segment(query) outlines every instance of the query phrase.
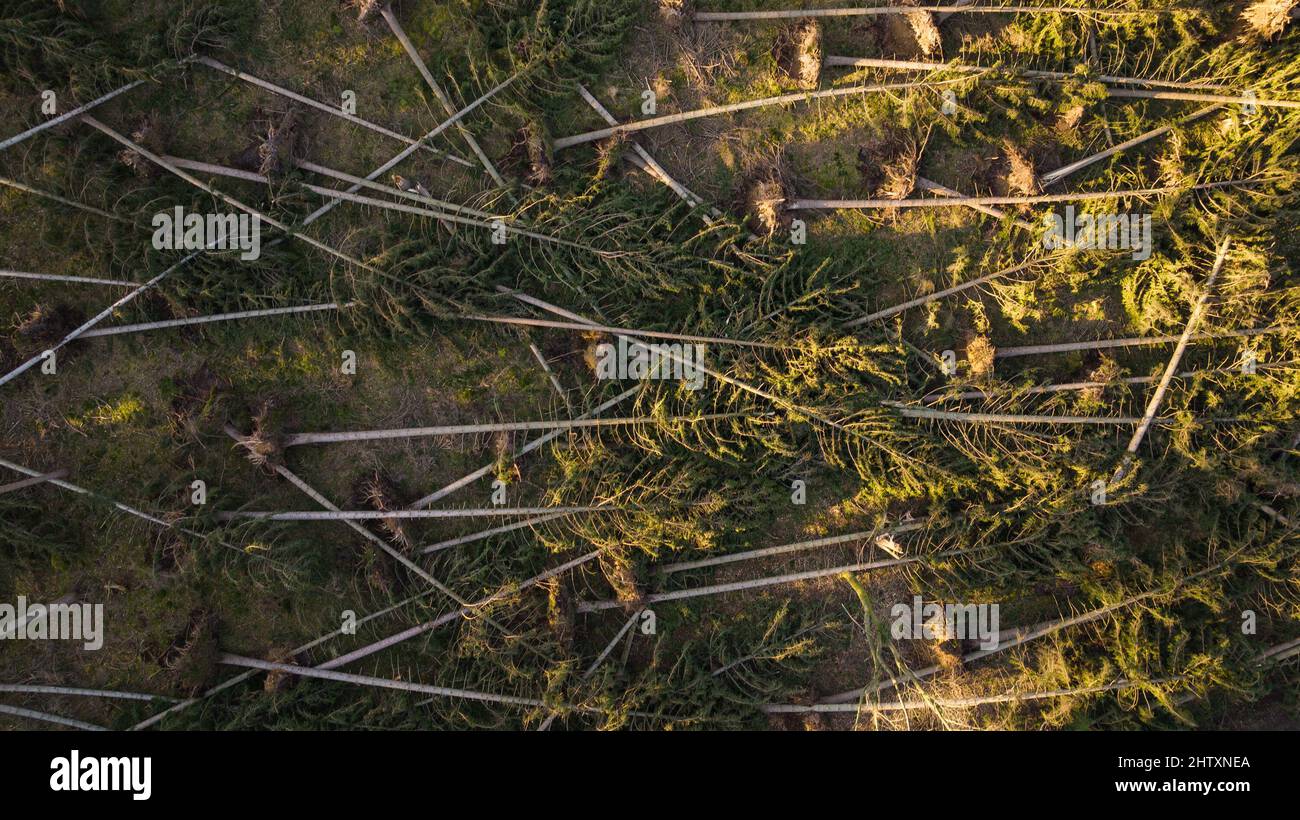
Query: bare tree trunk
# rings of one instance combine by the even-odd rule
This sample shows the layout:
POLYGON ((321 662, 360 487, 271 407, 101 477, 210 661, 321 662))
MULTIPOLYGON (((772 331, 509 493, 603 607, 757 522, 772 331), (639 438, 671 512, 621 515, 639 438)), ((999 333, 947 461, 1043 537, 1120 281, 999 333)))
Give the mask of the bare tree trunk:
MULTIPOLYGON (((492 98, 516 79, 518 75, 516 73, 466 106, 419 139, 414 145, 410 145, 371 172, 366 178, 372 181, 393 168, 417 150, 419 146, 432 139, 454 125, 459 124, 462 118, 492 98)), ((337 206, 340 201, 336 199, 320 207, 304 218, 302 225, 306 226, 320 218, 337 206)), ((355 184, 345 192, 352 193, 360 189, 359 185, 355 184)))
MULTIPOLYGON (((460 116, 441 87, 434 78, 416 49, 402 28, 390 6, 386 5, 381 9, 381 14, 424 79, 449 116, 453 117, 457 128, 466 143, 478 158, 489 175, 498 186, 504 188, 507 184, 468 129, 460 120, 460 116)), ((512 82, 518 75, 513 75, 506 83, 512 82)))
MULTIPOLYGON (((962 663, 969 663, 1007 650, 1063 629, 1097 620, 1107 615, 1142 601, 1167 593, 1172 590, 1155 589, 1094 610, 1050 622, 1020 633, 1012 640, 1000 643, 997 647, 977 650, 962 656, 962 663)), ((873 688, 860 688, 823 698, 820 703, 842 703, 859 700, 863 695, 877 693, 892 688, 902 682, 917 681, 937 674, 943 667, 935 665, 918 671, 908 670, 905 675, 882 681, 873 688)), ((1224 568, 1242 549, 1237 549, 1226 559, 1180 580, 1179 585, 1224 568)))
POLYGON ((1009 205, 1088 201, 1127 197, 1150 196, 1169 193, 1216 189, 1259 184, 1253 180, 1229 180, 1181 187, 1175 186, 1124 190, 1019 196, 955 197, 945 199, 929 198, 892 200, 888 199, 836 200, 804 199, 795 200, 785 205, 788 210, 898 209, 911 208, 939 208, 957 205, 1009 205))
POLYGON ((1040 183, 1044 188, 1049 187, 1069 175, 1083 168, 1145 142, 1172 132, 1175 126, 1188 124, 1221 109, 1221 104, 1211 104, 1180 120, 1176 124, 1158 127, 1124 142, 1061 167, 1040 176, 1040 183))
MULTIPOLYGON (((384 539, 349 518, 338 518, 345 521, 349 527, 401 564, 432 587, 463 606, 465 602, 458 595, 438 579, 393 547, 384 539)), ((273 470, 323 507, 327 511, 334 513, 342 512, 338 507, 283 465, 268 463, 273 470)), ((234 440, 241 443, 247 438, 230 425, 226 425, 225 432, 234 440)))
MULTIPOLYGON (((196 697, 184 700, 132 726, 131 731, 143 730, 160 722, 170 715, 175 714, 209 697, 239 684, 253 676, 258 671, 250 669, 210 688, 196 697)), ((358 626, 387 614, 428 595, 435 590, 431 588, 396 603, 388 607, 358 619, 354 624, 358 626)), ((292 655, 298 655, 307 651, 345 633, 341 626, 340 629, 327 633, 292 650, 292 655)))
POLYGON ((76 283, 136 287, 140 287, 142 283, 132 281, 90 277, 82 277, 78 276, 22 272, 9 270, 0 270, 0 277, 46 281, 71 282, 76 283))
MULTIPOLYGON (((870 68, 909 71, 956 71, 964 73, 986 73, 996 71, 1003 71, 1029 79, 1063 81, 1080 79, 1077 75, 1065 72, 1022 69, 1013 67, 1002 67, 998 68, 950 63, 837 56, 825 57, 826 66, 870 68)), ((1092 79, 1103 84, 1149 86, 1177 90, 1200 91, 1232 91, 1232 87, 1228 86, 1111 75, 1100 75, 1092 79)))
POLYGON ((857 86, 788 94, 649 118, 567 137, 556 139, 553 144, 556 151, 577 145, 608 138, 615 135, 634 132, 721 114, 777 105, 786 105, 819 99, 942 85, 956 81, 926 82, 918 82, 857 86))
MULTIPOLYGON (((854 564, 728 583, 653 594, 645 598, 646 604, 708 596, 768 587, 841 574, 867 571, 904 565, 942 558, 954 557, 975 551, 980 548, 970 548, 927 555, 907 557, 854 564)), ((622 607, 624 603, 618 600, 578 602, 577 613, 584 614, 622 607)))
POLYGON ((765 548, 709 558, 670 564, 657 568, 658 572, 665 575, 704 567, 768 557, 869 539, 885 534, 898 535, 924 529, 926 525, 920 521, 884 530, 865 531, 765 548))
MULTIPOLYGON (((458 213, 467 213, 485 220, 495 220, 503 218, 485 211, 424 196, 377 183, 304 160, 299 160, 296 165, 301 169, 353 183, 355 188, 365 188, 393 196, 423 203, 458 213)), ((271 184, 271 179, 265 175, 210 163, 169 156, 162 157, 179 168, 229 177, 262 184, 271 184)), ((332 189, 316 186, 304 186, 321 195, 344 197, 345 192, 337 192, 332 189)), ((492 227, 484 222, 466 220, 465 224, 492 227)), ((420 209, 413 209, 412 213, 436 213, 420 209)), ((444 214, 438 214, 440 221, 446 222, 444 214)), ((361 197, 355 199, 370 202, 361 197)))
MULTIPOLYGON (((766 705, 763 710, 772 713, 831 712, 855 712, 860 708, 865 711, 890 711, 902 709, 920 709, 935 705, 953 707, 963 707, 1093 693, 1131 688, 1140 684, 1121 679, 1111 684, 1079 689, 1061 689, 1030 693, 989 696, 956 699, 930 698, 924 701, 908 701, 888 703, 857 703, 848 701, 856 701, 864 692, 857 690, 852 698, 847 698, 848 692, 809 706, 794 704, 766 705)), ((1277 662, 1286 658, 1300 649, 1300 638, 1265 650, 1257 659, 1257 663, 1277 662)), ((1183 680, 1186 676, 1176 676, 1167 678, 1154 679, 1150 683, 1163 684, 1183 680)))
MULTIPOLYGON (((91 498, 110 505, 116 509, 160 527, 184 533, 206 541, 213 542, 246 556, 249 555, 245 551, 202 532, 185 527, 182 527, 129 505, 114 500, 101 494, 59 478, 47 478, 43 473, 10 461, 0 458, 1 466, 32 477, 42 477, 44 481, 68 491, 91 498)), ((270 560, 263 556, 256 556, 260 560, 270 560)))
POLYGON ((451 621, 470 616, 476 611, 508 596, 525 590, 545 581, 558 576, 599 556, 601 551, 595 550, 528 579, 515 586, 509 586, 480 600, 439 616, 432 620, 415 626, 360 648, 315 667, 319 669, 335 669, 393 646, 422 634, 429 632, 451 621))
POLYGON ((899 414, 907 418, 938 420, 968 423, 1027 424, 1072 424, 1115 425, 1119 426, 1140 424, 1143 419, 1136 417, 1003 414, 973 413, 935 410, 926 408, 897 407, 899 414))
POLYGON ((4 385, 44 359, 46 355, 55 353, 108 317, 121 307, 127 304, 203 252, 196 251, 191 253, 142 285, 122 297, 69 333, 54 346, 41 354, 31 358, 0 378, 0 385, 4 385))
POLYGON ((516 227, 504 221, 494 223, 453 214, 381 200, 310 184, 303 183, 303 187, 313 192, 336 201, 347 201, 388 210, 396 211, 494 230, 498 228, 507 232, 551 243, 582 250, 599 255, 605 253, 594 247, 554 236, 516 227))
MULTIPOLYGON (((634 163, 671 190, 684 202, 692 208, 703 208, 705 204, 703 200, 672 177, 639 143, 632 141, 630 144, 639 162, 634 163)), ((580 82, 577 87, 580 94, 589 105, 611 126, 618 126, 618 122, 608 110, 580 82)), ((723 218, 723 214, 715 207, 709 206, 702 211, 701 216, 707 224, 711 224, 717 220, 723 218)))
POLYGON ((129 220, 103 210, 39 189, 9 178, 0 176, 0 184, 62 204, 115 221, 129 224, 129 220))
POLYGON ((164 154, 163 159, 183 169, 196 171, 202 173, 217 175, 262 184, 270 184, 272 180, 268 176, 257 173, 206 162, 196 161, 164 154))
POLYGON ((286 436, 282 442, 283 447, 317 444, 439 436, 452 436, 502 432, 581 429, 654 423, 660 421, 671 423, 694 423, 711 421, 755 418, 755 413, 719 413, 657 419, 653 417, 642 417, 516 422, 439 426, 361 431, 303 433, 286 436))
POLYGON ((352 521, 394 519, 469 518, 522 515, 536 515, 558 512, 569 514, 595 512, 627 512, 629 508, 606 505, 589 506, 549 507, 494 507, 488 508, 397 510, 382 511, 372 510, 310 510, 280 511, 246 510, 216 512, 216 519, 220 521, 251 519, 270 521, 352 521))
POLYGON ((1275 521, 1290 529, 1293 526, 1291 520, 1274 509, 1270 506, 1265 504, 1256 502, 1255 506, 1275 521))
MULTIPOLYGON (((1148 384, 1157 381, 1156 376, 1137 376, 1118 379, 1112 382, 1104 381, 1092 381, 1039 385, 1021 389, 1011 388, 992 390, 970 390, 949 394, 939 391, 930 392, 921 400, 927 404, 945 400, 977 400, 1015 393, 1019 395, 1037 395, 1080 390, 1105 388, 1109 386, 1121 384, 1129 385, 1148 384)), ((1239 372, 1239 367, 1225 367, 1184 371, 1177 374, 1177 378, 1192 378, 1202 375, 1239 372)), ((1256 367, 1260 370, 1285 367, 1296 362, 1284 362, 1273 364, 1261 364, 1256 367)))
POLYGON ((107 102, 122 94, 143 84, 146 80, 136 80, 107 93, 92 101, 55 117, 14 136, 0 142, 0 152, 48 129, 58 126, 107 102))
POLYGON ((160 329, 235 320, 283 315, 291 315, 324 311, 333 311, 352 306, 352 302, 341 306, 335 303, 253 310, 171 320, 117 326, 87 331, 81 338, 86 338, 144 332, 160 329))
POLYGON ((792 346, 725 338, 615 327, 603 325, 590 325, 582 323, 514 317, 471 315, 456 317, 467 320, 552 328, 591 331, 619 335, 635 334, 651 338, 661 338, 709 344, 724 344, 769 349, 791 349, 792 346))
POLYGON ((874 321, 887 318, 910 309, 944 298, 1004 276, 1022 271, 1048 260, 1037 259, 991 273, 946 289, 873 313, 846 323, 844 327, 850 329, 874 321))
MULTIPOLYGON (((884 712, 931 709, 935 707, 948 708, 970 708, 984 705, 1025 702, 1052 698, 1081 696, 1130 689, 1144 684, 1122 680, 1110 684, 1088 687, 1068 688, 1031 692, 957 698, 931 697, 925 700, 900 701, 873 703, 821 703, 809 705, 791 704, 768 704, 760 708, 768 714, 816 712, 821 713, 884 712)), ((1182 677, 1151 680, 1146 683, 1155 684, 1176 682, 1182 677)))
MULTIPOLYGON (((622 639, 627 632, 632 628, 640 617, 641 611, 632 614, 629 618, 610 640, 602 651, 588 668, 581 674, 580 681, 586 682, 590 678, 622 639)), ((559 714, 552 711, 539 727, 537 731, 546 732, 559 714)))
MULTIPOLYGON (((318 517, 330 520, 342 520, 345 524, 423 580, 433 588, 463 607, 470 604, 453 590, 372 531, 357 523, 357 519, 369 516, 349 515, 283 465, 271 463, 272 469, 325 509, 318 517)), ((231 425, 227 424, 224 431, 233 439, 242 443, 246 438, 231 425)), ((494 619, 485 617, 485 622, 506 636, 512 633, 494 619)), ((404 511, 379 512, 377 517, 384 518, 404 517, 404 511)), ((530 651, 537 652, 529 646, 530 651)))
POLYGON ((440 542, 421 548, 419 552, 426 554, 483 539, 496 535, 532 526, 569 515, 568 513, 552 513, 535 517, 440 542))
MULTIPOLYGON (((765 399, 788 411, 792 411, 849 434, 857 436, 855 431, 811 409, 797 404, 769 392, 728 376, 701 364, 685 362, 681 357, 669 351, 667 357, 693 366, 699 371, 734 387, 765 399)), ((528 304, 587 325, 591 327, 599 327, 595 323, 581 316, 538 299, 503 287, 501 290, 528 304)), ((626 339, 630 344, 643 348, 648 347, 645 342, 635 336, 619 334, 620 338, 626 339)))
MULTIPOLYGON (((943 196, 964 199, 968 198, 960 192, 923 177, 917 176, 916 181, 917 187, 943 196)), ((972 209, 998 219, 1005 218, 1006 212, 990 206, 977 204, 968 206, 972 209)), ((1036 231, 1039 227, 1019 217, 1014 217, 1013 223, 1025 230, 1036 231)))
POLYGON ((295 230, 287 225, 224 193, 213 188, 159 155, 138 144, 89 115, 84 115, 81 120, 199 189, 211 194, 232 207, 256 217, 290 236, 358 267, 378 273, 378 269, 305 234, 295 230))
MULTIPOLYGON (((417 509, 425 507, 492 473, 498 463, 493 461, 414 502, 408 509, 417 509)), ((516 460, 541 447, 563 434, 563 430, 556 429, 528 442, 512 453, 511 460, 516 460)), ((597 417, 601 413, 617 405, 639 392, 641 387, 635 386, 577 418, 597 417)))
POLYGON ((1145 410, 1144 414, 1127 447, 1125 457, 1112 477, 1112 484, 1123 478, 1161 404, 1194 331, 1205 311, 1230 247, 1230 240, 1225 239, 1218 248, 1212 269, 1183 331, 1145 410))
MULTIPOLYGON (((540 349, 529 340, 528 345, 530 351, 547 377, 550 384, 565 406, 570 416, 573 410, 568 393, 540 349)), ((528 333, 522 333, 525 337, 528 333)))
POLYGON ((949 3, 944 5, 886 6, 850 8, 830 8, 728 12, 694 12, 693 19, 697 22, 717 22, 887 15, 907 14, 922 11, 934 13, 969 13, 992 14, 1045 13, 1071 14, 1089 16, 1114 16, 1119 17, 1169 14, 1168 10, 1140 10, 1093 9, 1074 6, 1052 5, 982 5, 949 3))
POLYGON ((175 698, 157 695, 85 688, 20 684, 0 684, 0 693, 17 693, 44 694, 56 696, 90 697, 112 699, 147 701, 159 700, 164 701, 177 702, 175 698))
POLYGON ((28 709, 0 704, 0 714, 6 714, 38 721, 62 725, 85 731, 106 731, 106 727, 60 716, 28 709))
POLYGON ((306 170, 352 183, 358 186, 406 199, 430 205, 456 213, 463 213, 487 220, 505 219, 505 216, 411 192, 384 185, 307 161, 299 161, 298 166, 306 170))
POLYGON ((65 478, 69 472, 66 468, 35 476, 30 478, 2 485, 0 485, 0 495, 25 489, 32 486, 36 486, 53 480, 65 478))
MULTIPOLYGON (((996 352, 996 358, 1006 358, 1087 350, 1108 349, 1122 347, 1166 344, 1179 341, 1180 336, 1151 336, 1054 344, 999 348, 996 352)), ((1269 327, 1243 330, 1193 334, 1189 341, 1203 341, 1255 336, 1284 331, 1282 326, 1269 327)))
POLYGON ((954 7, 963 6, 971 6, 976 0, 955 0, 952 4, 955 10, 936 13, 934 14, 936 24, 941 23, 962 10, 954 7))
POLYGON ((222 664, 259 670, 280 672, 297 676, 323 679, 377 688, 382 688, 447 697, 522 706, 536 707, 545 705, 543 701, 535 699, 435 686, 332 671, 316 668, 269 662, 227 653, 223 653, 217 660, 222 664))
POLYGON ((1262 107, 1274 107, 1288 109, 1300 109, 1300 101, 1261 98, 1257 99, 1253 97, 1216 94, 1203 94, 1173 91, 1150 91, 1135 89, 1110 89, 1107 93, 1108 97, 1125 98, 1187 101, 1239 105, 1254 105, 1262 107))
POLYGON ((330 105, 320 102, 228 66, 210 57, 199 56, 197 62, 223 73, 264 89, 278 95, 322 111, 407 144, 440 156, 467 167, 477 167, 474 163, 459 156, 433 148, 417 140, 368 121, 330 105))

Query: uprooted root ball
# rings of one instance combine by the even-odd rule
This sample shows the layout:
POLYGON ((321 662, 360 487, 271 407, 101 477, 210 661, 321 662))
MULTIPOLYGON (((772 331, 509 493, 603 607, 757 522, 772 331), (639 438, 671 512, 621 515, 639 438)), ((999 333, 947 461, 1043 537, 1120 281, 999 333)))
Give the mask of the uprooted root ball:
POLYGON ((1079 400, 1080 405, 1100 407, 1106 385, 1118 381, 1122 375, 1122 371, 1117 361, 1109 356, 1102 356, 1100 364, 1088 373, 1087 380, 1095 384, 1080 391, 1079 400))
MULTIPOLYGON (((293 686, 297 679, 294 675, 277 670, 273 670, 268 672, 263 684, 263 691, 268 694, 272 694, 284 691, 293 686)), ((278 648, 267 654, 269 662, 293 665, 298 662, 291 648, 278 648)))
POLYGON ((368 587, 375 592, 381 595, 391 595, 398 587, 398 578, 392 561, 385 555, 373 550, 367 550, 362 553, 361 568, 368 587))
POLYGON ((635 612, 644 606, 646 595, 643 585, 638 580, 634 565, 628 555, 605 552, 600 555, 599 561, 602 572, 627 612, 635 612))
MULTIPOLYGON (((154 154, 164 153, 164 142, 161 123, 155 115, 147 115, 131 134, 131 140, 154 154)), ((158 173, 158 166, 150 159, 133 149, 126 148, 118 152, 118 160, 128 167, 140 178, 147 179, 155 177, 158 173)))
POLYGON ((556 578, 547 583, 548 598, 547 611, 548 626, 557 643, 567 652, 572 650, 574 641, 576 611, 571 593, 561 579, 556 578))
POLYGON ((1083 119, 1087 109, 1083 104, 1076 104, 1060 113, 1054 125, 1054 130, 1063 136, 1071 134, 1076 130, 1083 119))
POLYGON ((1003 144, 1008 164, 1008 170, 1006 178, 1007 191, 1013 195, 1032 196, 1040 194, 1042 190, 1035 169, 1032 157, 1024 150, 1007 139, 1003 144))
POLYGON ((381 11, 387 4, 389 0, 349 0, 348 7, 356 9, 358 14, 357 20, 363 24, 368 24, 372 22, 379 16, 381 11))
POLYGON ((858 169, 865 190, 874 198, 904 199, 915 190, 923 148, 921 144, 911 136, 888 130, 859 148, 858 155, 858 169))
POLYGON ((218 637, 219 621, 216 615, 207 611, 199 610, 192 613, 185 630, 173 643, 164 656, 162 664, 173 676, 177 690, 188 696, 193 696, 208 687, 213 680, 218 666, 217 658, 220 651, 218 637))
POLYGON ((29 354, 52 347, 83 323, 85 318, 83 313, 75 308, 63 305, 55 306, 38 305, 31 313, 18 324, 15 330, 16 347, 22 352, 29 354))
POLYGON ((1293 12, 1300 6, 1300 0, 1256 0, 1243 10, 1241 19, 1248 34, 1256 39, 1271 40, 1279 36, 1289 23, 1293 12))
POLYGON ((819 85, 822 62, 822 41, 820 25, 815 21, 807 20, 795 24, 782 31, 777 40, 773 52, 778 66, 783 73, 797 83, 800 88, 808 90, 816 89, 819 85))
POLYGON ((628 155, 627 150, 629 141, 625 134, 617 134, 612 137, 599 141, 596 145, 596 153, 597 157, 596 170, 593 176, 597 179, 606 179, 612 177, 619 168, 620 160, 628 155))
MULTIPOLYGON (((942 56, 942 40, 940 32, 933 16, 929 11, 920 10, 901 14, 882 14, 877 23, 879 36, 885 49, 897 57, 908 57, 921 56, 929 58, 942 56)), ((899 5, 919 5, 915 0, 900 0, 899 5)))
POLYGON ((669 27, 677 27, 689 20, 693 12, 692 5, 688 0, 657 0, 656 4, 659 16, 662 22, 669 27))
POLYGON ((296 162, 296 153, 298 142, 298 114, 295 108, 290 108, 280 120, 278 125, 273 123, 268 126, 267 134, 258 148, 259 166, 259 173, 264 176, 274 176, 292 169, 296 162))
POLYGON ((951 672, 962 667, 964 643, 955 633, 941 607, 939 612, 926 621, 926 628, 931 638, 926 642, 933 653, 940 667, 951 672))
POLYGON ((548 138, 542 126, 535 121, 530 121, 518 132, 510 155, 518 164, 524 167, 524 179, 527 184, 540 187, 549 184, 553 178, 553 166, 548 138))
POLYGON ((968 341, 966 348, 966 355, 972 376, 976 378, 985 378, 993 373, 996 357, 996 349, 986 336, 978 335, 968 341))
POLYGON ((160 576, 173 576, 182 572, 192 554, 185 540, 170 529, 161 529, 146 549, 146 560, 160 576))
POLYGON ((263 403, 253 418, 253 427, 249 434, 240 438, 239 445, 245 449, 247 458, 255 465, 273 471, 274 466, 281 463, 283 455, 283 433, 274 425, 274 403, 269 401, 263 403))
MULTIPOLYGON (((388 512, 401 509, 405 506, 401 503, 396 485, 388 476, 379 471, 375 471, 364 480, 360 488, 360 493, 363 503, 375 511, 388 512)), ((403 519, 394 517, 379 519, 379 527, 388 538, 405 552, 411 552, 413 543, 403 523, 403 519)))
POLYGON ((773 236, 778 230, 788 227, 792 219, 786 207, 789 197, 785 185, 774 175, 754 181, 746 189, 744 207, 747 222, 752 230, 764 236, 773 236))

